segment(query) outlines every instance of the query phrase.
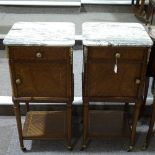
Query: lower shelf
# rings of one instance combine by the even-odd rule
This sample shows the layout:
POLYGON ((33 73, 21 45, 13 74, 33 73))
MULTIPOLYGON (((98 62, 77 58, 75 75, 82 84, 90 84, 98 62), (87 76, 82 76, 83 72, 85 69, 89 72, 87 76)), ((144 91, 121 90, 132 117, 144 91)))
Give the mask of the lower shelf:
POLYGON ((29 113, 28 111, 26 118, 23 128, 23 138, 26 139, 62 139, 65 137, 66 129, 66 112, 64 111, 30 111, 29 113))
POLYGON ((90 110, 89 113, 90 120, 89 123, 89 136, 94 138, 98 138, 100 137, 105 138, 122 137, 129 137, 130 135, 130 127, 128 123, 128 120, 126 116, 123 111, 112 111, 94 110, 90 110))

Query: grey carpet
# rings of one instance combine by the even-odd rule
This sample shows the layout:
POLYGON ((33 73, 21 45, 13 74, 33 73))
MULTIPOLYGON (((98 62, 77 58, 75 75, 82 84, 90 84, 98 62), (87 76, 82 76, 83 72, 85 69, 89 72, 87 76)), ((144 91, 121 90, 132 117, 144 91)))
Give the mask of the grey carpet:
MULTIPOLYGON (((141 120, 138 125, 139 127, 137 128, 138 132, 137 141, 134 151, 129 153, 125 151, 128 147, 129 143, 129 138, 108 139, 100 140, 91 140, 86 150, 82 151, 80 151, 82 140, 81 132, 79 132, 78 128, 74 128, 74 132, 73 141, 74 147, 73 151, 68 151, 65 144, 65 141, 61 141, 57 140, 58 141, 47 140, 49 141, 33 140, 34 141, 26 140, 24 141, 26 146, 28 150, 27 153, 23 153, 20 149, 19 144, 17 131, 16 126, 15 117, 0 116, 0 138, 0 155, 22 155, 26 154, 31 155, 49 155, 62 154, 60 155, 74 154, 87 155, 91 154, 100 155, 100 154, 107 155, 107 154, 112 155, 127 155, 131 154, 142 155, 153 155, 155 150, 155 136, 151 138, 151 142, 149 147, 146 151, 142 151, 141 149, 145 139, 146 133, 148 128, 147 121, 149 120, 141 120)), ((74 122, 73 126, 78 125, 74 122)), ((81 125, 79 124, 78 124, 79 127, 81 125)))

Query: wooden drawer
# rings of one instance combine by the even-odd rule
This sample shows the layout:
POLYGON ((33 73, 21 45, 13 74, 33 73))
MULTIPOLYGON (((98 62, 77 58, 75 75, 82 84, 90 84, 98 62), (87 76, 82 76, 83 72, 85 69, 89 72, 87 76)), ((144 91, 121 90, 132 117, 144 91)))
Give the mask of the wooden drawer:
POLYGON ((17 59, 21 60, 25 60, 23 59, 28 60, 26 59, 30 60, 32 59, 35 60, 33 59, 40 60, 48 59, 51 60, 63 60, 67 59, 67 52, 69 51, 69 47, 31 47, 25 46, 23 47, 10 47, 9 50, 9 57, 10 59, 19 60, 17 59))
POLYGON ((88 58, 93 59, 115 59, 116 52, 117 53, 121 54, 120 55, 119 61, 120 60, 125 60, 123 59, 127 60, 125 59, 132 60, 143 60, 144 56, 144 52, 146 52, 146 48, 138 47, 88 47, 88 52, 89 50, 88 57, 88 58))

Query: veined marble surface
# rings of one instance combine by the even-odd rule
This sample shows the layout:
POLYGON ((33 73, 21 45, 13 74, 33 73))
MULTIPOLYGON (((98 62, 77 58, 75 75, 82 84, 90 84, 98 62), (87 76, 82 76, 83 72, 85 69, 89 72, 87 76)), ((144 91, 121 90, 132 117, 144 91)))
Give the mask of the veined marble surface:
POLYGON ((141 24, 137 23, 128 23, 110 22, 85 22, 87 23, 83 23, 82 28, 83 34, 83 44, 87 46, 145 46, 149 47, 152 46, 153 43, 146 31, 144 27, 141 24))
POLYGON ((73 23, 65 22, 17 22, 19 23, 15 23, 9 32, 4 39, 3 43, 6 45, 12 45, 16 46, 20 45, 29 46, 73 46, 75 43, 75 26, 73 23))

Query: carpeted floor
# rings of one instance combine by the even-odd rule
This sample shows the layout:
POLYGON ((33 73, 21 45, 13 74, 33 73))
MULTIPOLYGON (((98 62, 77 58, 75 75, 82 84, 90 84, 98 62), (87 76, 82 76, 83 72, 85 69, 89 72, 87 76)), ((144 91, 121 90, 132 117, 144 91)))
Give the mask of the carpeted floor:
POLYGON ((0 155, 21 155, 25 154, 32 155, 49 155, 62 154, 60 155, 74 154, 87 155, 91 154, 100 155, 100 154, 107 155, 107 154, 112 155, 127 155, 131 154, 142 155, 154 155, 155 147, 155 135, 152 139, 149 147, 146 151, 142 151, 141 149, 143 145, 148 127, 147 124, 147 120, 141 120, 141 121, 138 126, 140 126, 136 129, 138 130, 137 142, 134 151, 129 153, 126 151, 128 147, 129 143, 129 139, 127 138, 110 139, 98 140, 91 140, 86 150, 80 152, 82 140, 81 131, 79 128, 75 127, 74 129, 74 125, 75 126, 80 126, 80 123, 74 121, 73 125, 74 130, 73 133, 73 141, 74 147, 73 151, 68 151, 65 144, 65 141, 49 141, 51 140, 45 141, 36 140, 32 141, 25 141, 25 145, 28 151, 24 153, 20 150, 17 132, 16 125, 15 117, 5 116, 1 116, 0 119, 0 138, 0 155))

